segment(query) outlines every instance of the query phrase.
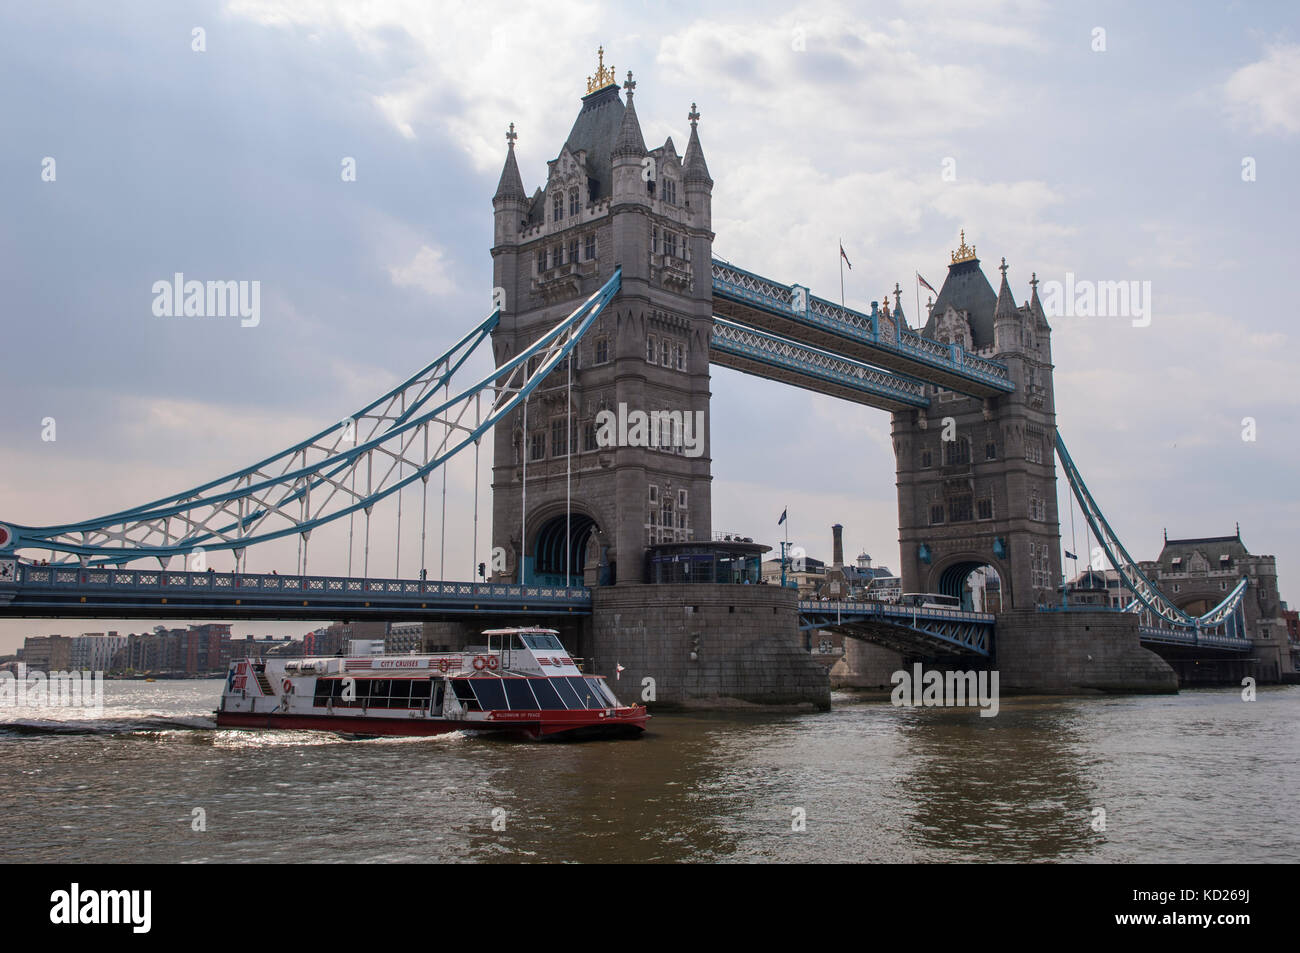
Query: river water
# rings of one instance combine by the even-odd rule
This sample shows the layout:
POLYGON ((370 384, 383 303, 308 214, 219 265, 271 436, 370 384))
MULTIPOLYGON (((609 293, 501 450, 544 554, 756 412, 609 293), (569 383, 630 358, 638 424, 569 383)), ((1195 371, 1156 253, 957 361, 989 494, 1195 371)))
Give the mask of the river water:
POLYGON ((5 820, 0 861, 54 862, 413 861, 447 862, 844 861, 1288 862, 1300 859, 1300 827, 1294 807, 1300 786, 1300 686, 1262 688, 1252 703, 1230 688, 1187 690, 1176 696, 1003 699, 997 717, 980 718, 977 709, 895 708, 886 700, 836 694, 832 711, 818 714, 664 714, 640 740, 573 743, 520 742, 454 734, 433 739, 345 740, 326 733, 216 731, 212 719, 221 680, 163 682, 107 681, 103 711, 0 709, 0 816, 5 820))

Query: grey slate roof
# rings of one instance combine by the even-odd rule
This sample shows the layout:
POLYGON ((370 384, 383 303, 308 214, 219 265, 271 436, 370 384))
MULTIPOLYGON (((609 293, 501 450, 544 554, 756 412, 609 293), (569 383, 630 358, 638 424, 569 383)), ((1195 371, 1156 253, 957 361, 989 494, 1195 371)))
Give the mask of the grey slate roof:
POLYGON ((688 182, 704 182, 711 186, 713 182, 704 158, 697 131, 693 123, 692 128, 684 160, 684 179, 688 182))
POLYGON ((948 273, 936 299, 923 333, 927 337, 934 338, 934 327, 938 318, 950 305, 956 311, 968 311, 974 346, 978 349, 994 344, 994 315, 998 298, 980 267, 979 258, 949 265, 948 273))
POLYGON ((524 190, 513 147, 512 142, 508 149, 508 154, 505 162, 494 198, 515 198, 526 201, 527 196, 524 190))
MULTIPOLYGON (((626 109, 619 95, 619 86, 609 85, 582 98, 582 107, 564 143, 571 153, 586 150, 586 164, 589 175, 589 201, 612 195, 612 172, 611 155, 618 138, 626 109)), ((533 196, 528 217, 530 225, 545 220, 544 195, 540 190, 533 196)))

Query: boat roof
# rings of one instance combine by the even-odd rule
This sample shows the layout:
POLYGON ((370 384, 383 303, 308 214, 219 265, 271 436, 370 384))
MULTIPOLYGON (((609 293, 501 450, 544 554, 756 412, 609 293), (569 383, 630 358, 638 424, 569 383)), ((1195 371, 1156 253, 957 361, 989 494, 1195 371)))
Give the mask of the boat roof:
POLYGON ((558 630, 542 627, 532 626, 530 627, 516 627, 496 629, 482 630, 480 634, 487 635, 528 634, 544 634, 559 635, 558 630))

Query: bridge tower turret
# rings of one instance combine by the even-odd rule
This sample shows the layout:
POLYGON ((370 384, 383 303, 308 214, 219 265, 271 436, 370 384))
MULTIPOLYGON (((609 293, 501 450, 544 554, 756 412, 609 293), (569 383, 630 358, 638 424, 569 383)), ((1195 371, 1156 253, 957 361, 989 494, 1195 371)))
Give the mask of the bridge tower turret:
POLYGON ((557 157, 548 163, 547 183, 519 205, 512 143, 494 206, 497 217, 494 276, 507 301, 493 339, 498 364, 516 353, 584 301, 621 267, 621 290, 576 347, 570 387, 567 367, 561 366, 533 394, 526 409, 494 428, 493 501, 494 578, 545 584, 641 583, 648 545, 710 537, 709 353, 712 325, 710 180, 694 126, 699 114, 692 108, 692 147, 684 164, 670 138, 659 148, 647 149, 633 102, 637 83, 627 72, 625 105, 612 67, 604 66, 602 51, 577 118, 557 157))
POLYGON ((1002 259, 1000 288, 995 295, 964 235, 922 334, 1006 365, 1016 391, 983 401, 929 385, 930 408, 892 416, 896 456, 903 586, 908 591, 940 592, 970 600, 969 574, 982 567, 994 568, 1001 589, 996 599, 986 594, 986 604, 1006 610, 1056 602, 1061 566, 1054 452, 1055 422, 1049 325, 1038 298, 1035 275, 1031 300, 1016 307, 1002 259))

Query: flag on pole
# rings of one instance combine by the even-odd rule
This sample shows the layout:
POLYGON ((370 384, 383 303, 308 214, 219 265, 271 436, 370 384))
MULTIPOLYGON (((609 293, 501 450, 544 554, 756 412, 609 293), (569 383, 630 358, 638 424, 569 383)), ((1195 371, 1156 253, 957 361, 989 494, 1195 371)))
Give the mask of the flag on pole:
POLYGON ((919 284, 925 287, 933 294, 938 294, 932 286, 917 272, 916 277, 919 284))
POLYGON ((846 254, 841 242, 839 247, 841 256, 850 269, 852 269, 852 265, 846 254))
POLYGON ((783 511, 778 521, 777 525, 781 525, 786 521, 787 515, 787 509, 783 509, 783 511))
POLYGON ((1067 550, 1065 552, 1065 556, 1067 559, 1076 560, 1079 558, 1074 554, 1067 550))

